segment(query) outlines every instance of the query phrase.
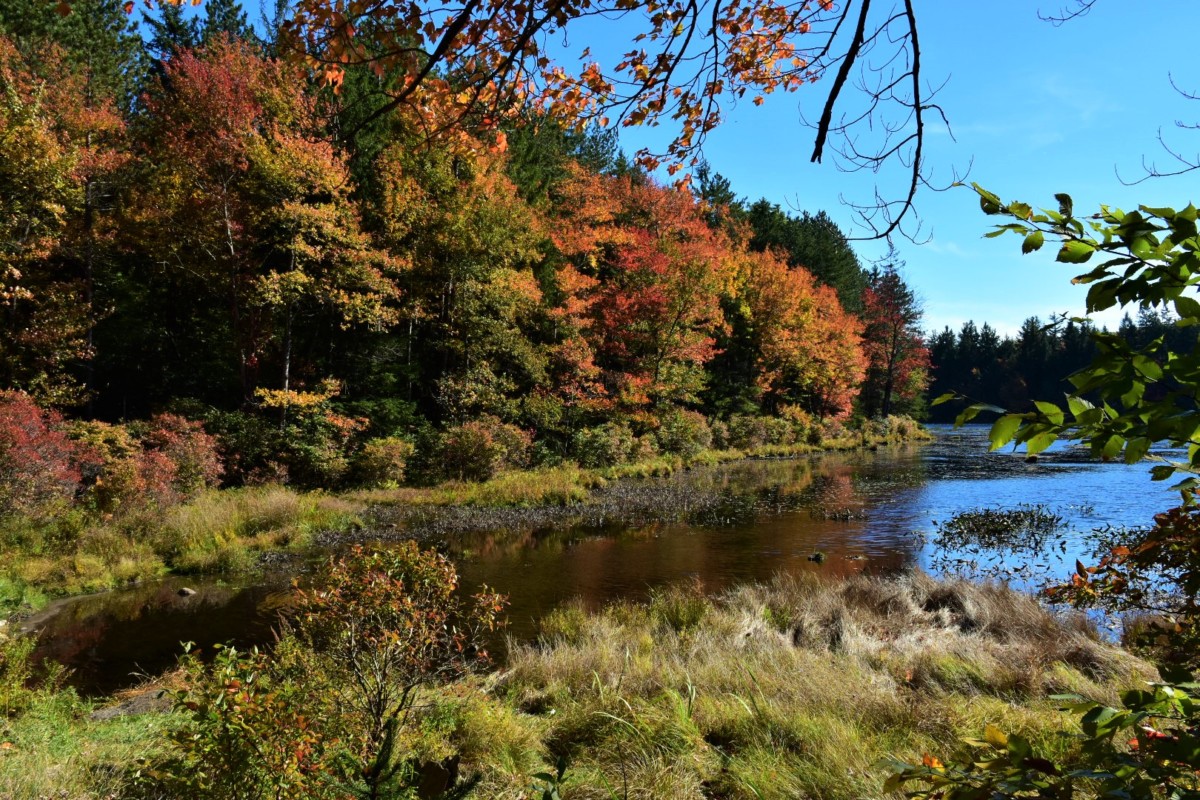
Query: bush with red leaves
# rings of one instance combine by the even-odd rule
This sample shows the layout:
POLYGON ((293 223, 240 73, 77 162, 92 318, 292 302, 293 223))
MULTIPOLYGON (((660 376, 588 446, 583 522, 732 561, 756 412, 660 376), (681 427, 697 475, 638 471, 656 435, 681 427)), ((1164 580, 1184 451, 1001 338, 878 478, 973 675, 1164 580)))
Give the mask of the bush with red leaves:
POLYGON ((150 453, 158 453, 173 466, 172 486, 176 492, 185 497, 207 488, 218 486, 223 472, 223 464, 218 452, 218 446, 216 438, 207 433, 201 423, 173 414, 163 413, 152 418, 141 438, 150 453))
POLYGON ((63 430, 61 415, 53 411, 43 411, 24 392, 0 391, 0 516, 9 513, 42 514, 58 504, 71 502, 79 490, 81 478, 76 447, 63 430))

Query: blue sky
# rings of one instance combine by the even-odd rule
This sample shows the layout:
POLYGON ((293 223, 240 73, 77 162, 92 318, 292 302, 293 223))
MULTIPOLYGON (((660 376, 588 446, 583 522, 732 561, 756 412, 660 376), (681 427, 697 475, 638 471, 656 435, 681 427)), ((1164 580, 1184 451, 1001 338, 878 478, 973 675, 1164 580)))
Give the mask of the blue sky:
MULTIPOLYGON (((1186 100, 1171 88, 1169 75, 1182 87, 1200 90, 1200 62, 1187 56, 1195 51, 1196 0, 1158 0, 1140 3, 1100 0, 1090 14, 1058 28, 1038 19, 1038 11, 1053 12, 1071 0, 916 0, 925 75, 931 85, 948 81, 937 97, 952 124, 953 140, 943 128, 930 133, 926 163, 936 180, 947 181, 956 169, 1007 200, 1020 199, 1037 206, 1054 206, 1053 193, 1070 192, 1079 211, 1090 211, 1101 203, 1130 209, 1138 204, 1182 206, 1200 199, 1194 189, 1200 173, 1128 186, 1120 181, 1142 175, 1142 156, 1166 165, 1169 160, 1156 139, 1159 130, 1184 153, 1200 153, 1200 134, 1174 130, 1175 120, 1200 120, 1200 102, 1186 100)), ((1026 317, 1083 312, 1083 288, 1071 286, 1072 268, 1053 262, 1053 248, 1021 257, 1018 238, 982 239, 994 221, 981 214, 974 193, 961 188, 941 193, 925 192, 917 201, 927 243, 898 242, 908 281, 923 299, 927 328, 959 327, 964 320, 987 321, 1002 332, 1014 332, 1026 317)), ((727 110, 725 123, 709 138, 704 154, 715 170, 730 179, 736 192, 753 200, 763 196, 793 210, 825 210, 852 235, 863 235, 840 198, 870 200, 877 176, 840 173, 831 163, 811 165, 812 131, 800 125, 800 107, 813 119, 824 98, 820 85, 790 95, 772 94, 760 108, 747 101, 727 110)), ((590 47, 595 56, 621 52, 630 46, 613 25, 595 24, 571 31, 570 49, 590 47)), ((662 130, 624 129, 620 138, 627 151, 664 141, 662 130)), ((887 247, 876 241, 855 245, 865 262, 883 255, 887 247)), ((903 192, 896 175, 882 177, 878 188, 887 197, 903 192)), ((1099 317, 1100 324, 1116 325, 1120 312, 1099 317)), ((258 17, 258 2, 246 2, 252 21, 258 17)))

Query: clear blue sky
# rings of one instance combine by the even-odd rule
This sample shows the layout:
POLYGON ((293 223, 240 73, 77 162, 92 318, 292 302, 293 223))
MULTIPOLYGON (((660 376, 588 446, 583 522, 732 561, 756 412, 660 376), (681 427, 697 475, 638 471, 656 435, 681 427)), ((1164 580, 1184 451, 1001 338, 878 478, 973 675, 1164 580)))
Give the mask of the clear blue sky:
MULTIPOLYGON (((934 85, 949 81, 937 97, 951 123, 954 139, 943 129, 930 133, 926 163, 938 181, 970 166, 969 178, 1007 199, 1020 199, 1037 206, 1054 206, 1053 193, 1070 192, 1079 211, 1091 211, 1101 202, 1128 209, 1138 204, 1182 206, 1199 199, 1200 173, 1124 187, 1116 172, 1129 179, 1142 175, 1142 156, 1166 166, 1170 160, 1155 139, 1159 130, 1184 153, 1200 153, 1200 134, 1174 130, 1175 120, 1200 121, 1200 102, 1186 100, 1171 88, 1169 75, 1182 87, 1200 90, 1200 61, 1194 58, 1199 11, 1194 0, 1099 1, 1090 14, 1058 28, 1038 19, 1037 12, 1054 12, 1071 0, 916 0, 925 78, 934 85)), ((1083 311, 1083 288, 1070 286, 1073 268, 1053 262, 1053 248, 1021 257, 1018 238, 982 239, 994 221, 982 215, 972 191, 962 188, 942 193, 926 192, 917 200, 927 244, 898 240, 908 281, 924 300, 927 328, 959 327, 964 320, 987 321, 1002 332, 1014 332, 1026 317, 1083 311)), ((712 134, 704 153, 714 169, 731 180, 735 192, 752 200, 762 196, 794 210, 826 210, 848 233, 861 235, 840 196, 862 201, 871 199, 876 175, 840 173, 831 163, 811 165, 812 131, 799 125, 800 106, 814 119, 824 97, 820 85, 790 95, 772 94, 760 108, 747 101, 727 111, 724 125, 712 134)), ((599 22, 571 32, 569 48, 578 51, 587 45, 601 59, 629 48, 619 29, 599 22)), ((620 136, 626 150, 664 142, 663 131, 627 129, 620 136)), ((886 246, 865 241, 856 245, 865 262, 883 255, 886 246)), ((895 178, 884 175, 879 189, 889 197, 904 191, 895 178)), ((259 16, 257 0, 243 0, 253 21, 259 16)), ((1103 316, 1098 322, 1115 326, 1120 313, 1103 316)))

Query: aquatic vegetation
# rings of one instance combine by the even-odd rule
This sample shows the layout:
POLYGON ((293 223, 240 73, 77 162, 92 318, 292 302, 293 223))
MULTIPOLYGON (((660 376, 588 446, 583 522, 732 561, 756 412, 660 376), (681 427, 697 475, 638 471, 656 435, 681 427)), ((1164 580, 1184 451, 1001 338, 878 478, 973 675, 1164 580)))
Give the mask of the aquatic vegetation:
POLYGON ((1039 549, 1045 545, 1049 537, 1061 529, 1064 519, 1041 504, 1008 509, 994 508, 975 509, 954 515, 951 519, 938 525, 938 544, 945 547, 976 546, 986 548, 1039 549))
POLYGON ((1063 518, 1042 504, 1019 506, 1015 508, 979 508, 957 514, 948 521, 937 523, 933 543, 935 551, 931 559, 932 566, 939 571, 981 579, 1020 580, 1038 587, 1051 578, 1052 551, 1066 552, 1068 546, 1063 518), (1022 558, 1013 558, 1013 554, 1020 554, 1022 558))

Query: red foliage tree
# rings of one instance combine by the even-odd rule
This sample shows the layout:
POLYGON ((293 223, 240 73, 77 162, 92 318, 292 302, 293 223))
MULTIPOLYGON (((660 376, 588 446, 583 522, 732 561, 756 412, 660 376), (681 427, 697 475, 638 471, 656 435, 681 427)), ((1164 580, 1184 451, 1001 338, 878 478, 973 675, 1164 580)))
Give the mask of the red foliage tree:
POLYGON ((923 394, 927 385, 930 356, 919 327, 922 316, 920 305, 911 289, 907 286, 893 264, 872 271, 863 298, 864 344, 869 364, 861 396, 863 407, 868 416, 883 415, 905 410, 911 402, 923 394))

